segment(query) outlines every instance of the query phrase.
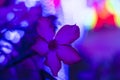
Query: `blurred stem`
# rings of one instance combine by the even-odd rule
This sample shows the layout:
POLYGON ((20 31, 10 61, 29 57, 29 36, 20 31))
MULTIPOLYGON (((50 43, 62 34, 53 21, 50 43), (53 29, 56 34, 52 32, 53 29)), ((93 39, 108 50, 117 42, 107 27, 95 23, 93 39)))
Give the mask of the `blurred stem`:
POLYGON ((3 71, 10 68, 11 67, 12 67, 20 63, 26 59, 27 59, 35 55, 37 55, 37 53, 31 50, 27 51, 24 55, 23 53, 21 56, 16 57, 16 58, 9 61, 6 65, 1 68, 0 67, 0 71, 3 71))

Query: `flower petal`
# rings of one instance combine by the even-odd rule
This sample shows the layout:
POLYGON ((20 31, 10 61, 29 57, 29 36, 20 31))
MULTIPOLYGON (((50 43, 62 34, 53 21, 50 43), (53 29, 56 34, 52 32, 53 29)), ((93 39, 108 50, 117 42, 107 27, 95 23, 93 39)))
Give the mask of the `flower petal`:
POLYGON ((39 21, 37 29, 38 34, 46 40, 49 41, 53 39, 55 32, 54 33, 54 28, 51 22, 48 18, 43 17, 39 19, 39 21))
POLYGON ((80 57, 75 49, 70 46, 66 46, 68 45, 64 46, 59 46, 59 48, 57 50, 57 56, 66 64, 72 64, 79 61, 80 59, 80 57))
POLYGON ((50 67, 51 71, 52 71, 53 75, 57 76, 58 72, 59 71, 61 67, 61 63, 58 58, 56 54, 56 52, 49 52, 46 58, 46 61, 45 62, 48 67, 50 67))
POLYGON ((78 37, 79 39, 80 34, 79 27, 75 25, 66 25, 62 27, 58 32, 55 38, 56 40, 57 41, 59 42, 57 43, 64 44, 69 44, 76 40, 78 37))
POLYGON ((46 42, 40 38, 36 41, 36 42, 32 47, 32 49, 38 53, 42 56, 46 54, 48 50, 48 46, 47 42, 46 42))

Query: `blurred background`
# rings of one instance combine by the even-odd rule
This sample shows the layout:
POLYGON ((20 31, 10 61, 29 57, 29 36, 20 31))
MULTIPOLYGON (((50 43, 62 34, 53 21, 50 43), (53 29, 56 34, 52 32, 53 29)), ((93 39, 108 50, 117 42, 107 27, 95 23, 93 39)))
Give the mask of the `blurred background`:
POLYGON ((120 61, 119 63, 120 57, 120 12, 120 0, 1 0, 0 3, 0 58, 0 71, 1 69, 0 76, 0 80, 55 80, 55 78, 58 80, 120 80, 120 61), (72 45, 79 53, 80 57, 81 57, 81 61, 75 64, 69 66, 65 64, 62 64, 62 67, 58 74, 58 77, 54 77, 48 67, 43 64, 43 59, 42 59, 38 56, 33 56, 35 52, 33 52, 30 48, 34 43, 35 37, 36 39, 38 34, 37 34, 35 30, 37 21, 41 16, 49 18, 53 23, 55 26, 56 31, 60 29, 62 26, 66 24, 73 25, 75 24, 79 26, 80 30, 80 35, 79 39, 75 41, 72 45))

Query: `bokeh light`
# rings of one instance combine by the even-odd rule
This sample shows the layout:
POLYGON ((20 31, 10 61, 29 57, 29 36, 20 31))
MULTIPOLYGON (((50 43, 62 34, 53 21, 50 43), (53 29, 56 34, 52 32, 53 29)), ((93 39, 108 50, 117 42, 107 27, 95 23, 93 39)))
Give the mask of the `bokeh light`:
MULTIPOLYGON (((1 75, 0 76, 0 80, 9 80, 5 79, 12 76, 16 77, 11 80, 17 80, 16 78, 20 78, 22 80, 26 79, 27 80, 31 79, 32 80, 35 78, 39 80, 42 78, 42 80, 51 80, 56 78, 58 80, 114 80, 120 80, 120 71, 119 67, 120 67, 119 61, 120 45, 120 37, 119 39, 120 33, 120 0, 8 0, 1 0, 0 3, 0 71, 1 75), (54 29, 55 33, 53 39, 54 39, 57 33, 65 24, 70 25, 79 26, 80 32, 80 37, 73 43, 68 45, 73 47, 81 57, 81 61, 75 64, 69 66, 65 64, 63 60, 59 62, 62 63, 57 77, 53 74, 50 66, 46 66, 43 61, 47 60, 46 56, 49 52, 44 57, 38 52, 43 50, 39 48, 43 41, 47 42, 47 40, 44 40, 45 35, 39 35, 43 32, 47 32, 46 36, 51 35, 49 30, 43 31, 46 27, 53 26, 49 29, 54 29), (37 41, 41 41, 37 44, 41 44, 34 48, 38 50, 36 51, 31 48, 37 41), (29 78, 25 75, 28 74, 29 78), (42 24, 42 28, 40 28, 42 24), (4 73, 4 69, 6 70, 4 73), (6 76, 3 75, 8 75, 6 76)), ((49 46, 49 42, 45 45, 41 45, 45 48, 46 47, 52 46, 51 51, 54 47, 52 42, 49 46)), ((72 36, 72 37, 76 36, 77 32, 75 32, 73 27, 74 35, 70 35, 64 38, 65 39, 72 36)), ((57 54, 58 61, 61 60, 56 52, 55 57, 57 54)), ((63 33, 68 32, 63 30, 62 34, 63 33)), ((58 49, 58 47, 55 46, 55 49, 58 49)), ((53 56, 49 58, 53 58, 51 59, 54 60, 53 56)), ((54 42, 56 46, 57 43, 54 42)), ((66 50, 66 54, 68 54, 67 52, 66 50)), ((58 68, 55 68, 52 70, 56 69, 58 68)), ((73 55, 71 58, 72 59, 73 55)))

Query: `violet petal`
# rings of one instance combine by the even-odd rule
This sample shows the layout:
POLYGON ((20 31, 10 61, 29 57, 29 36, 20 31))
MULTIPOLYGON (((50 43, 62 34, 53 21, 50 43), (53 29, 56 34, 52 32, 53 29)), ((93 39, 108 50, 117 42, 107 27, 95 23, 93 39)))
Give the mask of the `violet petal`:
POLYGON ((58 40, 58 43, 63 44, 69 44, 76 40, 78 37, 79 39, 80 34, 79 27, 75 25, 64 25, 58 32, 55 38, 57 42, 58 40))
POLYGON ((52 28, 54 28, 52 24, 48 18, 43 17, 39 19, 39 21, 37 29, 38 34, 46 40, 49 41, 53 39, 54 35, 54 29, 52 28))
POLYGON ((51 52, 53 51, 49 52, 46 58, 46 61, 45 62, 48 67, 50 67, 51 71, 52 71, 53 75, 57 76, 59 69, 60 71, 61 65, 60 61, 59 61, 57 56, 56 53, 57 52, 51 52))
POLYGON ((38 53, 42 56, 46 54, 48 50, 48 45, 44 40, 40 39, 38 39, 34 45, 33 44, 32 49, 38 53))
POLYGON ((64 46, 59 46, 59 48, 57 50, 57 56, 66 64, 72 64, 79 61, 80 59, 80 57, 75 49, 70 46, 66 46, 68 45, 64 46))

